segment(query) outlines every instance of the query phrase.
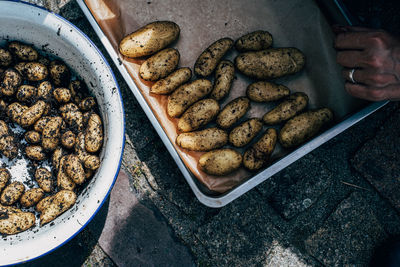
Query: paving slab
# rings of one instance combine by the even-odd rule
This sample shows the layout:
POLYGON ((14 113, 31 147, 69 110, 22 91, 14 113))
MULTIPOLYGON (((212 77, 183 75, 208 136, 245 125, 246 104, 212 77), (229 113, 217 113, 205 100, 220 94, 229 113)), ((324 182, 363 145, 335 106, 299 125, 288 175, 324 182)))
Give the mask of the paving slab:
POLYGON ((376 217, 368 202, 362 197, 362 193, 355 192, 345 199, 325 222, 323 226, 312 235, 305 241, 306 250, 319 261, 328 266, 341 266, 345 265, 366 266, 369 261, 374 248, 383 240, 387 238, 386 233, 376 217))

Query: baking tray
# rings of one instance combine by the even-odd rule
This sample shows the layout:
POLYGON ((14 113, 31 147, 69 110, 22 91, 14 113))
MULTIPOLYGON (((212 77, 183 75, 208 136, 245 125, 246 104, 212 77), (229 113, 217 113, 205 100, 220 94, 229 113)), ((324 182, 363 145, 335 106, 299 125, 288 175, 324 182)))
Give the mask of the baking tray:
MULTIPOLYGON (((221 207, 229 203, 242 195, 303 156, 348 128, 386 104, 388 102, 371 103, 362 103, 357 110, 341 116, 339 121, 333 126, 307 143, 293 151, 289 151, 286 155, 275 161, 267 168, 251 177, 232 189, 222 194, 214 195, 204 189, 204 187, 197 179, 186 163, 178 152, 176 146, 160 123, 157 116, 138 86, 141 86, 140 82, 136 83, 124 64, 121 64, 121 59, 119 55, 115 50, 112 44, 103 31, 88 7, 83 0, 77 0, 78 3, 114 62, 147 116, 171 155, 175 161, 189 185, 200 202, 209 207, 221 207)), ((317 1, 325 3, 330 2, 330 12, 336 12, 336 16, 343 14, 342 19, 349 19, 344 15, 344 10, 338 1, 317 1)), ((343 91, 343 86, 337 86, 338 92, 343 91)), ((138 7, 137 12, 146 12, 138 7)), ((201 10, 207 12, 211 10, 201 10)))

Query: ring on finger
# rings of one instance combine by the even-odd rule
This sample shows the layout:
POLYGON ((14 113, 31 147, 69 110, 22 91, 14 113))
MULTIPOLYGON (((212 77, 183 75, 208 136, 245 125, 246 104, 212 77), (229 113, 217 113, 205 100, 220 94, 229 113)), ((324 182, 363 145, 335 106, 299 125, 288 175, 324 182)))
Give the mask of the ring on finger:
POLYGON ((354 73, 356 69, 354 68, 350 70, 349 75, 349 80, 354 84, 358 83, 357 82, 354 78, 354 73))

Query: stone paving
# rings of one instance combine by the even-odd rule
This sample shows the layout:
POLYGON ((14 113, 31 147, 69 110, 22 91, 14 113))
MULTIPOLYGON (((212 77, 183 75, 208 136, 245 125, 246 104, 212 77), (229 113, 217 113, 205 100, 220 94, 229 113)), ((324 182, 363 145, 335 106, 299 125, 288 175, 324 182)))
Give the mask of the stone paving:
MULTIPOLYGON (((67 244, 52 253, 24 265, 31 266, 239 266, 320 266, 345 265, 366 266, 375 248, 388 238, 400 234, 399 199, 399 143, 400 109, 398 103, 390 103, 364 120, 320 147, 233 202, 220 209, 207 208, 198 202, 159 138, 121 77, 115 69, 125 104, 127 133, 122 170, 109 199, 90 224, 77 236, 67 244)), ((36 2, 61 14, 79 27, 106 53, 75 1, 40 0, 36 2)))

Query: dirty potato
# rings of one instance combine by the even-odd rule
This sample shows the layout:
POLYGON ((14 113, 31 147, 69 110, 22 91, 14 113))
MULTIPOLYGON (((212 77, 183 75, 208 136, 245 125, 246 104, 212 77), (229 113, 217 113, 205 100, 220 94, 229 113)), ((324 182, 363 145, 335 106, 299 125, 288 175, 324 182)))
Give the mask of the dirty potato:
POLYGON ((17 141, 15 140, 14 136, 8 135, 3 135, 5 136, 0 136, 0 152, 6 157, 10 159, 11 159, 15 158, 18 154, 18 148, 16 144, 17 141))
POLYGON ((100 116, 95 113, 92 113, 89 118, 87 127, 85 133, 85 148, 87 152, 94 153, 98 151, 102 148, 101 147, 103 143, 103 129, 102 122, 100 116))
POLYGON ((204 51, 201 54, 197 59, 194 66, 194 71, 196 75, 200 76, 205 77, 211 74, 217 66, 220 61, 225 54, 232 48, 233 44, 233 40, 229 38, 223 38, 218 40, 212 44, 204 51))
POLYGON ((37 168, 34 175, 35 179, 39 186, 44 192, 49 193, 52 191, 53 187, 52 173, 48 170, 46 168, 40 167, 41 168, 37 168))
POLYGON ((215 72, 215 76, 214 85, 213 89, 211 93, 211 98, 212 98, 218 101, 225 97, 229 92, 231 88, 234 78, 234 73, 235 71, 233 63, 227 60, 222 60, 218 65, 215 72))
POLYGON ((0 136, 9 135, 9 128, 7 124, 7 123, 2 120, 0 120, 0 136))
POLYGON ((250 102, 248 98, 244 97, 238 97, 227 104, 221 111, 218 115, 216 121, 219 126, 224 129, 229 128, 235 124, 240 118, 244 116, 246 112, 250 109, 250 102))
POLYGON ((45 224, 50 222, 69 209, 75 204, 77 196, 76 195, 73 191, 67 190, 62 190, 60 191, 54 195, 54 197, 50 199, 49 203, 45 203, 49 205, 44 206, 40 216, 40 225, 42 226, 45 224))
POLYGON ((317 109, 319 110, 308 111, 294 117, 285 123, 279 134, 279 140, 283 147, 289 148, 291 147, 298 146, 317 134, 321 128, 333 119, 333 114, 331 110, 327 108, 317 109))
POLYGON ((76 130, 81 131, 83 130, 83 115, 81 111, 79 110, 78 106, 73 103, 68 103, 61 107, 60 108, 61 113, 63 118, 70 127, 76 130))
POLYGON ((275 129, 271 128, 266 130, 262 137, 255 143, 244 153, 243 160, 243 165, 248 169, 254 171, 260 169, 269 159, 275 147, 277 140, 277 133, 275 129))
POLYGON ((36 62, 29 62, 24 65, 24 69, 23 74, 29 81, 40 81, 46 79, 48 75, 48 70, 46 66, 40 63, 36 62))
POLYGON ((74 149, 75 153, 82 162, 84 162, 89 154, 87 152, 85 148, 85 135, 83 132, 79 132, 76 138, 74 149))
POLYGON ((59 61, 52 61, 50 64, 49 69, 49 73, 52 80, 55 86, 65 86, 69 84, 71 76, 71 74, 68 67, 63 63, 59 61))
POLYGON ((242 147, 248 144, 262 129, 262 123, 260 119, 254 118, 246 121, 242 123, 233 129, 232 130, 229 134, 229 142, 236 147, 242 147))
POLYGON ((33 86, 29 85, 21 85, 18 89, 16 93, 16 97, 18 101, 24 102, 30 100, 36 96, 37 94, 37 88, 33 86))
POLYGON ((61 87, 62 88, 56 88, 53 92, 53 94, 54 100, 55 98, 58 103, 68 103, 71 99, 71 93, 69 89, 61 87))
POLYGON ((40 188, 33 188, 29 190, 28 190, 21 196, 20 201, 21 205, 26 208, 31 207, 35 205, 42 199, 44 195, 44 191, 40 188))
POLYGON ((279 78, 286 75, 293 74, 301 70, 305 64, 305 57, 303 53, 296 48, 270 48, 262 51, 242 53, 235 58, 235 67, 244 74, 250 77, 262 80, 267 79, 279 78))
POLYGON ((52 155, 52 164, 53 168, 58 171, 61 158, 64 154, 64 152, 62 148, 61 147, 57 147, 54 151, 52 155))
POLYGON ((9 206, 17 202, 25 191, 25 186, 20 182, 16 181, 11 183, 4 188, 1 194, 0 200, 1 204, 9 206))
POLYGON ((0 168, 0 192, 2 192, 3 188, 5 188, 7 184, 11 177, 11 176, 10 172, 6 169, 4 168, 0 168))
POLYGON ((2 94, 6 96, 10 96, 14 95, 20 85, 21 85, 22 81, 22 77, 19 72, 14 69, 7 69, 1 74, 0 81, 0 94, 2 94))
POLYGON ((184 68, 180 68, 176 70, 165 78, 158 81, 151 87, 150 92, 156 94, 167 94, 171 93, 177 89, 180 86, 185 83, 189 81, 192 75, 191 69, 186 67, 184 68))
POLYGON ((60 160, 59 165, 57 176, 57 186, 59 189, 68 190, 75 190, 73 189, 77 186, 67 174, 66 171, 66 162, 67 156, 62 156, 60 160))
POLYGON ((51 151, 56 149, 59 143, 60 137, 60 127, 62 123, 62 118, 58 116, 57 117, 53 117, 48 121, 43 129, 42 134, 42 145, 43 149, 47 151, 51 151))
POLYGON ((46 155, 44 151, 43 147, 36 145, 26 146, 25 152, 28 158, 39 161, 44 160, 46 157, 46 155))
POLYGON ((176 23, 169 21, 157 21, 149 24, 128 35, 122 39, 119 45, 119 50, 122 55, 133 58, 151 55, 163 49, 173 42, 177 39, 180 33, 180 28, 176 23))
POLYGON ((53 88, 50 82, 48 81, 44 81, 40 83, 37 89, 37 96, 40 98, 47 99, 45 100, 50 99, 53 88))
POLYGON ((48 207, 53 200, 55 196, 56 195, 52 195, 41 199, 37 204, 35 208, 37 212, 41 213, 44 209, 48 207))
POLYGON ((273 83, 264 81, 260 81, 251 84, 247 87, 246 94, 249 99, 256 102, 264 102, 275 101, 287 96, 290 94, 290 91, 286 86, 273 83))
POLYGON ((199 161, 199 165, 202 170, 207 173, 213 175, 221 176, 226 175, 231 173, 239 168, 242 162, 242 155, 235 150, 231 149, 220 149, 207 152, 200 157, 199 161))
POLYGON ((272 45, 273 40, 272 36, 269 32, 260 30, 252 32, 240 37, 235 43, 235 47, 239 52, 254 51, 264 50, 268 48, 272 45))
POLYGON ((84 162, 84 166, 85 168, 93 171, 98 169, 100 166, 100 158, 98 156, 94 155, 89 155, 85 158, 84 162))
POLYGON ((24 136, 26 141, 31 144, 36 144, 40 142, 41 140, 41 134, 39 132, 32 130, 31 131, 27 131, 24 136))
POLYGON ((40 119, 40 118, 43 114, 47 105, 44 101, 40 100, 34 104, 23 112, 20 118, 20 125, 23 127, 27 127, 33 125, 36 121, 40 119))
POLYGON ((172 93, 168 98, 167 108, 167 112, 170 117, 178 117, 191 105, 204 97, 210 93, 212 89, 212 85, 210 81, 206 79, 198 79, 186 84, 181 86, 172 93))
POLYGON ((8 48, 10 52, 17 56, 19 60, 24 61, 34 61, 38 59, 39 53, 32 46, 16 41, 9 43, 8 48))
POLYGON ((3 67, 7 67, 12 63, 13 59, 11 54, 8 50, 1 48, 0 49, 0 66, 3 67))
POLYGON ((188 132, 196 130, 204 126, 208 123, 215 119, 215 118, 219 112, 219 105, 217 101, 213 99, 204 99, 195 103, 185 111, 181 117, 178 122, 178 130, 182 132, 188 132))
POLYGON ((21 103, 16 102, 9 104, 6 110, 6 112, 9 118, 14 122, 20 124, 22 115, 28 108, 29 107, 19 104, 21 103))
POLYGON ((85 97, 79 104, 79 108, 83 111, 88 111, 92 109, 96 105, 96 101, 94 97, 85 97))
POLYGON ((24 212, 20 211, 22 212, 0 212, 5 215, 0 217, 0 233, 3 234, 11 235, 19 233, 24 231, 30 228, 35 225, 35 222, 36 218, 34 214, 35 213, 28 212, 24 212))
POLYGON ((162 50, 149 58, 140 66, 139 73, 141 78, 145 80, 152 81, 156 81, 166 77, 174 71, 178 65, 180 57, 178 50, 171 48, 167 48, 162 50))
POLYGON ((176 139, 176 144, 182 148, 194 151, 208 151, 220 148, 225 145, 228 141, 228 134, 224 130, 214 127, 198 131, 191 132, 179 134, 176 139))
POLYGON ((68 132, 64 132, 61 136, 61 143, 65 148, 69 149, 73 148, 75 144, 76 136, 72 131, 66 131, 68 132))
POLYGON ((83 167, 81 162, 77 156, 73 154, 71 154, 66 157, 65 162, 65 171, 66 173, 73 182, 77 184, 82 184, 85 180, 84 168, 83 167))
POLYGON ((304 93, 298 92, 294 93, 288 97, 281 103, 276 107, 270 111, 266 113, 263 117, 263 122, 268 125, 278 124, 289 119, 293 117, 307 107, 308 101, 308 96, 304 93))

